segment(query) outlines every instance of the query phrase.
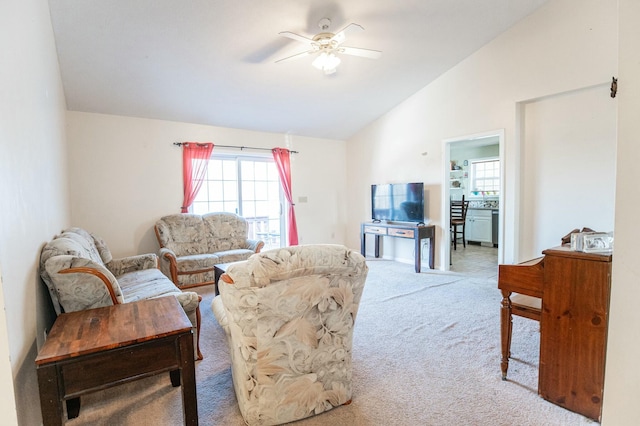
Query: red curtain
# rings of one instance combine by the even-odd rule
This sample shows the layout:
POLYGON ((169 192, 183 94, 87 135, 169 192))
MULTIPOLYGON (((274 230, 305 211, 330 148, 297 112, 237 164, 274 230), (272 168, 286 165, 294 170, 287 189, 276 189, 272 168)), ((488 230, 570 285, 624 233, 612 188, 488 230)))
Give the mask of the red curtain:
POLYGON ((293 200, 292 196, 291 181, 290 154, 289 150, 282 148, 274 148, 272 151, 275 162, 277 166, 281 183, 286 197, 289 204, 288 217, 288 223, 289 227, 288 232, 288 238, 290 246, 298 245, 298 234, 293 200))
POLYGON ((183 144, 183 172, 184 200, 181 209, 181 213, 187 213, 202 185, 209 160, 214 147, 214 143, 198 143, 188 142, 183 144))

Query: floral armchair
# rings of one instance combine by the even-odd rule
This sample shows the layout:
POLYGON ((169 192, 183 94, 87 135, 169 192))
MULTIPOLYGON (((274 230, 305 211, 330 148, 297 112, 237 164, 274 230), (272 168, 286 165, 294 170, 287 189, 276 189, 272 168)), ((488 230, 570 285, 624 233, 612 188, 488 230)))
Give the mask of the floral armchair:
POLYGON ((276 425, 308 417, 351 402, 352 394, 352 367, 351 360, 353 328, 368 270, 364 256, 341 245, 307 245, 270 250, 252 256, 246 261, 230 265, 219 283, 220 295, 213 299, 212 308, 216 318, 225 331, 230 349, 234 387, 241 412, 247 425, 276 425))

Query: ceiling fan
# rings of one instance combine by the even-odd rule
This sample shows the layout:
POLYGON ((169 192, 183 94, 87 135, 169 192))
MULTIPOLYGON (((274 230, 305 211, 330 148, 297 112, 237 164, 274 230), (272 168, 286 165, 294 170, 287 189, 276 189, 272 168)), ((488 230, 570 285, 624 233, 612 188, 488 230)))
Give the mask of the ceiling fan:
POLYGON ((304 57, 308 55, 318 55, 311 65, 321 70, 327 75, 335 73, 337 67, 341 61, 338 55, 344 54, 363 57, 372 59, 376 59, 380 57, 382 52, 376 50, 344 46, 342 44, 346 38, 347 33, 356 30, 365 30, 362 26, 355 23, 351 23, 341 30, 335 33, 328 32, 331 22, 329 18, 324 18, 319 21, 318 25, 322 31, 311 38, 287 31, 278 33, 285 37, 304 43, 308 45, 308 50, 277 60, 276 63, 283 62, 304 57))

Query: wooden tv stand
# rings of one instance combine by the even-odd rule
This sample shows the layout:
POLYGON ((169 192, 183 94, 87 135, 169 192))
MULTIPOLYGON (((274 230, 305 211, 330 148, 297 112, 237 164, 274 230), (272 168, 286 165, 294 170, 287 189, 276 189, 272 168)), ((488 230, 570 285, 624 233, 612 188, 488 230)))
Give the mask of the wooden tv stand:
POLYGON ((367 222, 361 224, 361 254, 366 257, 366 235, 369 234, 375 235, 375 257, 380 258, 380 237, 386 236, 398 238, 413 239, 415 247, 415 273, 421 272, 421 243, 422 239, 429 238, 429 268, 434 270, 435 244, 435 225, 423 225, 404 223, 381 222, 379 223, 367 222))

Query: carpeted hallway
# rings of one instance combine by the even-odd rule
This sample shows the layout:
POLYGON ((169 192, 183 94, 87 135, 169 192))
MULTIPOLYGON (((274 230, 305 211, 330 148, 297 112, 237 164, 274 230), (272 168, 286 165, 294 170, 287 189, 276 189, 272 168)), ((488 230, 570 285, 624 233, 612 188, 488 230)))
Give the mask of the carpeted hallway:
MULTIPOLYGON (((509 379, 503 382, 500 377, 500 345, 499 320, 500 298, 495 273, 471 276, 459 273, 426 272, 415 274, 411 265, 382 260, 368 259, 369 273, 355 326, 353 356, 354 403, 295 423, 300 426, 335 425, 597 425, 593 421, 547 402, 537 395, 537 368, 539 344, 539 323, 515 316, 509 379)), ((67 425, 182 425, 181 390, 170 386, 168 375, 160 375, 83 397, 80 418, 69 421, 67 425)), ((202 425, 244 425, 236 403, 231 378, 229 357, 223 333, 211 313, 212 288, 199 288, 198 292, 203 295, 201 345, 205 359, 196 363, 199 420, 202 425)))

